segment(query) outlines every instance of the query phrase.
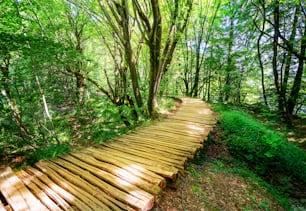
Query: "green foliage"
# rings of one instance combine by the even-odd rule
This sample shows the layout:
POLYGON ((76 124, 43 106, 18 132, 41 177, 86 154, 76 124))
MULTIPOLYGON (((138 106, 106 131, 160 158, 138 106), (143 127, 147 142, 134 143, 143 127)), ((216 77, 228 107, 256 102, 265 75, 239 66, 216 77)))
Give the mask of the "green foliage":
POLYGON ((159 107, 160 111, 164 111, 162 110, 166 111, 173 110, 175 109, 175 105, 174 103, 175 99, 173 99, 170 97, 161 97, 159 100, 159 107))
POLYGON ((229 149, 232 155, 241 160, 246 161, 260 174, 273 174, 279 172, 290 177, 294 177, 302 182, 306 183, 306 153, 302 150, 294 145, 286 141, 284 137, 277 132, 270 129, 263 124, 257 121, 252 117, 244 112, 236 111, 223 111, 220 119, 221 125, 224 130, 224 136, 228 142, 229 149))
MULTIPOLYGON (((76 132, 80 135, 80 140, 84 141, 88 143, 92 142, 99 143, 106 141, 113 137, 121 134, 126 132, 129 128, 125 127, 122 121, 120 114, 120 108, 115 106, 106 98, 94 98, 88 101, 87 100, 86 105, 81 107, 79 106, 76 108, 77 112, 75 112, 73 116, 74 120, 72 121, 79 123, 79 131, 76 132)), ((121 112, 128 115, 125 116, 129 122, 133 122, 132 118, 129 114, 130 109, 125 106, 122 106, 123 110, 121 112)))
POLYGON ((30 158, 30 163, 34 164, 36 162, 43 159, 50 159, 56 157, 58 154, 65 153, 70 151, 70 145, 68 144, 62 144, 60 145, 52 144, 43 148, 41 148, 32 152, 32 154, 30 154, 31 160, 30 158))
POLYGON ((194 168, 196 167, 191 166, 190 170, 189 170, 192 176, 197 180, 199 180, 200 176, 200 173, 197 171, 198 170, 194 168))

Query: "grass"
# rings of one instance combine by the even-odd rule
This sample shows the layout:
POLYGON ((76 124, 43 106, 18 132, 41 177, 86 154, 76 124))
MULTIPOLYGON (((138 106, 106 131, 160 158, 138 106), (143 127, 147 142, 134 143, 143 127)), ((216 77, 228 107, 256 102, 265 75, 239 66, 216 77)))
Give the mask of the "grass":
MULTIPOLYGON (((306 153, 301 149, 295 145, 287 141, 285 137, 281 132, 271 128, 269 124, 263 123, 259 121, 253 116, 242 110, 228 106, 224 107, 219 105, 215 108, 221 113, 220 122, 220 126, 223 130, 222 141, 226 144, 233 159, 226 161, 233 167, 226 170, 232 173, 238 174, 246 178, 250 178, 262 187, 265 187, 269 192, 273 194, 278 201, 285 209, 289 209, 293 206, 289 196, 296 194, 294 193, 306 185, 306 153)), ((222 170, 222 165, 216 163, 222 170)), ((262 206, 266 206, 263 202, 262 206)))

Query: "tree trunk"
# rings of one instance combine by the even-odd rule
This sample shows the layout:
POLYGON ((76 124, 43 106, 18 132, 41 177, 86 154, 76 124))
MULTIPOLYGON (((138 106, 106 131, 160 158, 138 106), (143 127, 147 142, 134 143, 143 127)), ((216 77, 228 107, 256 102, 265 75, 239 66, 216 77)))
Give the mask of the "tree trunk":
POLYGON ((211 82, 211 71, 212 73, 211 68, 209 68, 208 76, 208 80, 207 84, 208 82, 207 89, 207 101, 210 102, 210 96, 211 82))
POLYGON ((128 6, 126 1, 122 0, 122 8, 120 9, 119 10, 121 17, 122 28, 124 41, 124 46, 125 56, 127 63, 129 67, 131 78, 134 96, 138 107, 141 108, 143 105, 143 103, 140 91, 140 87, 139 87, 137 71, 136 65, 136 61, 134 60, 132 47, 131 45, 131 41, 129 25, 129 20, 130 18, 128 12, 128 6))
POLYGON ((192 1, 188 0, 187 4, 188 8, 185 16, 183 16, 183 21, 179 21, 179 8, 180 4, 179 1, 174 1, 174 7, 171 11, 170 24, 168 36, 163 49, 163 51, 161 47, 162 37, 162 19, 159 2, 158 0, 151 0, 151 6, 153 18, 149 17, 148 14, 145 14, 141 6, 137 0, 133 0, 133 6, 136 11, 138 15, 136 18, 139 18, 138 21, 142 20, 142 24, 139 24, 142 32, 146 34, 146 44, 148 45, 150 53, 150 63, 149 86, 149 94, 147 103, 148 105, 148 112, 151 117, 154 111, 158 106, 157 98, 162 78, 167 71, 172 60, 172 57, 178 41, 179 39, 179 34, 185 30, 187 23, 187 21, 191 11, 192 1), (151 19, 153 21, 151 24, 151 19))
POLYGON ((119 39, 120 43, 120 47, 124 50, 124 57, 129 70, 131 79, 134 97, 137 105, 140 109, 143 105, 139 84, 135 56, 134 58, 133 49, 131 44, 130 27, 130 22, 131 18, 129 14, 129 8, 128 1, 124 0, 118 1, 107 1, 99 0, 98 2, 105 16, 106 22, 113 32, 115 37, 119 39))
POLYGON ((81 106, 82 104, 83 106, 84 102, 86 87, 85 78, 79 75, 75 75, 76 79, 76 84, 77 88, 78 92, 77 90, 78 101, 81 106))
POLYGON ((240 76, 237 88, 236 100, 236 104, 240 105, 241 103, 241 92, 243 77, 243 69, 241 69, 240 74, 240 76))
POLYGON ((219 92, 218 101, 219 103, 223 103, 223 95, 224 97, 223 89, 224 91, 222 84, 223 86, 222 82, 223 84, 222 79, 222 77, 219 73, 218 80, 219 92))
POLYGON ((189 78, 189 74, 191 66, 191 64, 189 67, 189 49, 188 42, 187 44, 188 37, 187 30, 185 30, 184 37, 185 35, 185 40, 183 40, 187 43, 185 43, 186 50, 184 52, 183 50, 184 66, 184 76, 183 80, 185 87, 185 96, 188 96, 189 94, 189 85, 190 81, 189 78))
POLYGON ((260 46, 261 38, 263 37, 265 28, 266 21, 266 12, 264 4, 263 7, 263 19, 262 28, 260 30, 260 34, 257 40, 257 51, 258 59, 260 67, 261 73, 261 77, 262 93, 264 100, 265 106, 269 107, 268 106, 267 97, 266 95, 265 82, 264 67, 262 62, 262 58, 260 46))
MULTIPOLYGON (((288 53, 286 57, 285 66, 284 75, 281 88, 281 95, 286 106, 286 118, 290 118, 290 115, 293 113, 288 110, 288 105, 287 96, 286 98, 287 92, 288 82, 291 64, 292 56, 292 52, 290 51, 288 51, 288 53)), ((295 40, 297 24, 298 19, 299 5, 297 5, 296 8, 293 21, 291 34, 289 40, 289 42, 293 45, 295 40)))
POLYGON ((201 55, 201 46, 203 38, 204 32, 204 25, 206 21, 206 15, 205 17, 202 21, 200 27, 201 27, 200 31, 201 30, 199 34, 197 33, 195 33, 195 38, 197 42, 196 43, 196 58, 195 75, 194 84, 192 88, 192 95, 193 97, 197 97, 198 96, 199 86, 200 71, 202 58, 203 58, 204 54, 201 55))
POLYGON ((284 105, 283 100, 281 96, 281 88, 279 79, 279 75, 277 66, 278 62, 278 48, 279 42, 278 44, 279 36, 279 0, 276 0, 275 2, 273 14, 274 14, 274 26, 273 45, 273 50, 272 67, 274 79, 274 83, 275 85, 278 103, 278 111, 281 113, 285 112, 284 111, 284 105))
MULTIPOLYGON (((72 8, 70 8, 66 13, 69 24, 73 32, 74 37, 76 41, 77 42, 75 42, 71 40, 71 45, 76 51, 79 55, 83 55, 83 46, 84 28, 87 23, 83 21, 80 21, 80 15, 81 15, 80 11, 75 12, 75 14, 72 13, 74 13, 72 8)), ((78 103, 82 106, 84 103, 84 99, 86 88, 85 78, 84 78, 82 73, 84 66, 82 61, 77 61, 77 63, 73 66, 75 72, 79 72, 81 74, 74 74, 74 75, 76 79, 76 95, 78 103)))
MULTIPOLYGON (((296 75, 294 79, 294 83, 292 88, 288 102, 288 111, 292 116, 295 107, 296 105, 296 101, 297 101, 301 85, 303 72, 304 68, 304 61, 302 57, 298 58, 298 67, 296 75)), ((301 55, 305 55, 306 51, 306 25, 304 25, 304 32, 302 40, 300 49, 300 53, 301 55)))
POLYGON ((231 72, 233 68, 232 53, 233 44, 234 40, 234 19, 233 15, 230 19, 230 29, 229 36, 228 51, 227 60, 226 73, 226 77, 224 87, 224 100, 225 102, 229 101, 230 95, 231 77, 231 72))
POLYGON ((159 85, 160 85, 160 81, 162 77, 161 62, 160 53, 161 49, 162 29, 162 23, 160 10, 158 0, 151 0, 152 9, 153 13, 153 20, 152 29, 149 42, 150 56, 150 66, 149 85, 148 108, 149 115, 151 116, 153 115, 153 111, 158 107, 158 101, 157 101, 159 85))

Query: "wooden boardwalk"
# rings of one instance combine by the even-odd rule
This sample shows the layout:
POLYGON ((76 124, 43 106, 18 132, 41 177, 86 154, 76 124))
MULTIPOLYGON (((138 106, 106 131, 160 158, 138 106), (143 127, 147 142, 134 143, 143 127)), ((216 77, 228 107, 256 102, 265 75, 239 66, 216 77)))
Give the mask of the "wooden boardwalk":
MULTIPOLYGON (((216 122, 216 118, 210 107, 200 100, 187 98, 183 98, 183 103, 176 113, 162 121, 141 127, 125 135, 119 137, 107 143, 102 144, 97 147, 91 147, 66 154, 50 161, 40 161, 33 167, 27 167, 23 170, 14 172, 8 167, 0 171, 0 190, 10 207, 14 210, 117 210, 149 210, 153 207, 156 197, 165 186, 167 181, 176 179, 177 175, 184 170, 186 162, 194 157, 196 152, 202 147, 211 129, 216 122)), ((0 211, 6 210, 0 200, 0 211)))

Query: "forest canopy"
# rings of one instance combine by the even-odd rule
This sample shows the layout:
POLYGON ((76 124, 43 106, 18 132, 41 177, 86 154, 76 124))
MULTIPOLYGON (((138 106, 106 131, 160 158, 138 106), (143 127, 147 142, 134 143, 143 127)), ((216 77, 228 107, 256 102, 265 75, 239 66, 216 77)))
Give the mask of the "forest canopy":
POLYGON ((136 0, 2 0, 0 4, 0 102, 0 155, 4 157, 11 152, 17 153, 70 143, 75 139, 86 143, 90 141, 102 141, 116 133, 120 133, 150 118, 157 117, 164 96, 186 96, 197 97, 210 102, 218 102, 239 105, 248 103, 257 105, 263 109, 274 110, 287 119, 289 125, 293 115, 305 115, 306 87, 305 83, 306 37, 306 7, 304 1, 271 1, 253 0, 249 1, 197 0, 142 1, 136 0))

